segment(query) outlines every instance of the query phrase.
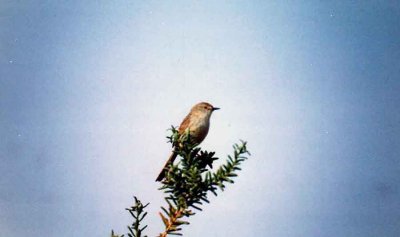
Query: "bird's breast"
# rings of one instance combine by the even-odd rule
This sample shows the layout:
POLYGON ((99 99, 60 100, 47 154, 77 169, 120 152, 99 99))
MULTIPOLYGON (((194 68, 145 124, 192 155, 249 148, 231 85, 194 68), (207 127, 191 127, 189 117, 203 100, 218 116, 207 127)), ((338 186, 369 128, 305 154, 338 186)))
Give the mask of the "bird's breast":
POLYGON ((201 143, 207 135, 208 134, 209 126, 209 119, 199 118, 197 119, 193 119, 190 124, 189 127, 190 132, 191 136, 196 142, 197 143, 201 143))

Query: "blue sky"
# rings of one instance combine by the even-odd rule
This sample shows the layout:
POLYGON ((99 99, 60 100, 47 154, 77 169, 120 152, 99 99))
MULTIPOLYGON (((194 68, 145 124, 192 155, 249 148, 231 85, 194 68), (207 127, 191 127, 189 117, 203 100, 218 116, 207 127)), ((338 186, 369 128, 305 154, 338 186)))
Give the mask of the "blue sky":
POLYGON ((4 236, 108 236, 111 229, 123 234, 130 221, 129 215, 124 209, 131 205, 133 194, 150 203, 148 219, 149 235, 153 236, 161 230, 162 225, 157 213, 163 202, 163 196, 154 180, 169 154, 171 146, 166 143, 167 127, 179 124, 192 105, 203 100, 222 108, 213 115, 211 131, 201 147, 216 151, 221 159, 231 152, 231 145, 241 139, 248 141, 252 157, 245 163, 236 183, 204 207, 204 211, 191 218, 191 225, 184 228, 186 236, 271 236, 286 237, 311 236, 398 237, 400 232, 400 82, 398 77, 400 70, 400 5, 394 1, 339 1, 334 3, 290 1, 106 1, 95 3, 76 1, 55 2, 51 1, 3 1, 0 7, 0 146, 0 230, 4 236))

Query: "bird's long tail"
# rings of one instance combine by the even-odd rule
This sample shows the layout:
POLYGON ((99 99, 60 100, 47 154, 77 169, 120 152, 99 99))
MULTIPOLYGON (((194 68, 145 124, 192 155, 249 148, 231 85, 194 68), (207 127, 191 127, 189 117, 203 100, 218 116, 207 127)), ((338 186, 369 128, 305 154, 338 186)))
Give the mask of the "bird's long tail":
POLYGON ((177 153, 175 152, 173 152, 170 156, 157 178, 156 181, 161 182, 163 180, 168 169, 169 164, 172 164, 176 158, 177 157, 177 153))

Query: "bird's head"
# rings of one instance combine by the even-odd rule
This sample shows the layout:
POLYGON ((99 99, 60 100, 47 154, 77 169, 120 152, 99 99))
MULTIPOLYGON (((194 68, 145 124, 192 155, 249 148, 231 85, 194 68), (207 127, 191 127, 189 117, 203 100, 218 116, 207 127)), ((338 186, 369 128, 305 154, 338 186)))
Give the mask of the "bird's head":
POLYGON ((192 112, 198 112, 209 115, 209 116, 211 115, 213 111, 221 109, 216 107, 215 107, 210 104, 210 103, 205 102, 201 102, 192 107, 192 112))

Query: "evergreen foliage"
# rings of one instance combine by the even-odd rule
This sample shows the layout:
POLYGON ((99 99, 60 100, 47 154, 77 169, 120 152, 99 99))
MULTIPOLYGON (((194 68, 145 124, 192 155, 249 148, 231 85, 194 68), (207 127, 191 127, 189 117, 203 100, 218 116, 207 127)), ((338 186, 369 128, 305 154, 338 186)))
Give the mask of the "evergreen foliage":
MULTIPOLYGON (((129 231, 129 233, 127 233, 128 237, 147 237, 147 235, 142 236, 142 234, 143 230, 147 228, 147 224, 143 227, 139 226, 147 214, 148 213, 143 210, 150 204, 143 205, 140 200, 135 197, 134 196, 135 201, 134 205, 130 208, 126 208, 130 213, 134 220, 135 221, 131 224, 132 225, 127 227, 129 231)), ((112 229, 111 237, 124 237, 124 235, 119 236, 114 234, 114 232, 112 229)))
MULTIPOLYGON (((202 211, 201 206, 205 203, 209 203, 208 194, 213 193, 216 197, 218 188, 223 191, 226 183, 234 183, 233 178, 237 176, 237 171, 241 170, 240 165, 247 159, 250 154, 246 148, 247 143, 243 141, 238 144, 233 145, 234 152, 232 156, 228 155, 226 162, 215 171, 212 170, 214 161, 219 159, 214 156, 215 152, 204 151, 199 147, 191 142, 190 134, 180 135, 173 126, 171 129, 172 133, 168 138, 174 150, 181 159, 175 164, 170 164, 167 170, 165 177, 160 188, 166 195, 165 199, 167 204, 166 207, 161 207, 162 211, 159 214, 164 224, 164 230, 157 236, 164 237, 171 235, 182 235, 182 225, 189 225, 187 219, 197 211, 202 211)), ((147 213, 143 209, 149 204, 143 205, 135 196, 135 203, 132 207, 127 209, 133 217, 134 221, 132 225, 128 227, 129 232, 128 237, 147 237, 141 234, 147 225, 141 228, 140 225, 147 213)), ((112 232, 112 237, 123 237, 116 235, 112 232)))

